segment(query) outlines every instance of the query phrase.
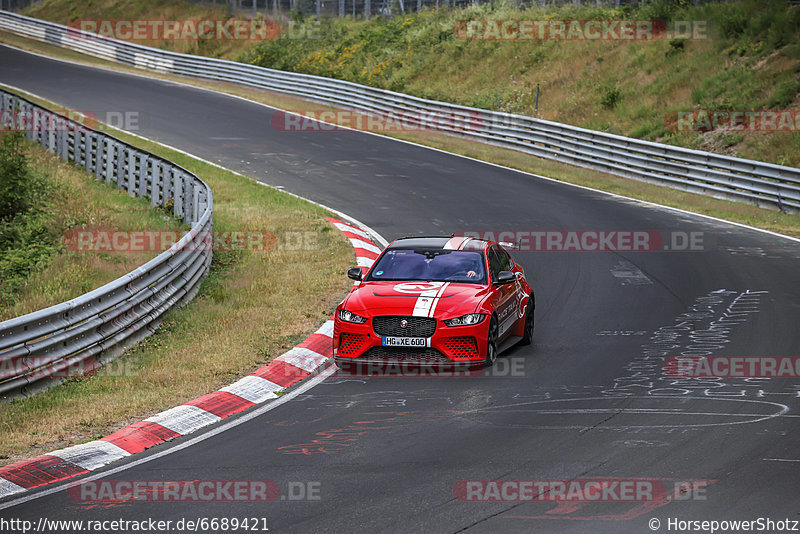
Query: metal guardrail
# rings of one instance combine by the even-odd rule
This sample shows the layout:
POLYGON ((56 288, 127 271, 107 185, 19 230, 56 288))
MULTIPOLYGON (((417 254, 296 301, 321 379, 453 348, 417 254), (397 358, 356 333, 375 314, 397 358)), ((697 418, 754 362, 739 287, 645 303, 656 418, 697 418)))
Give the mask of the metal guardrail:
POLYGON ((473 140, 521 151, 541 157, 634 179, 724 199, 743 201, 791 212, 800 209, 800 169, 743 159, 634 139, 525 116, 484 110, 424 99, 349 82, 310 75, 280 71, 241 63, 166 51, 102 37, 64 26, 7 12, 0 12, 0 29, 97 57, 153 71, 233 83, 295 95, 316 101, 389 117, 395 116, 409 124, 462 136, 473 140))
POLYGON ((195 175, 180 166, 41 107, 17 95, 0 90, 0 113, 5 127, 23 129, 26 137, 105 182, 136 196, 150 197, 151 205, 165 207, 172 201, 174 215, 192 226, 175 245, 137 269, 105 285, 72 300, 0 323, 0 397, 26 395, 69 376, 85 373, 114 358, 126 348, 152 333, 167 310, 193 298, 210 267, 212 252, 210 244, 213 201, 210 188, 195 175))

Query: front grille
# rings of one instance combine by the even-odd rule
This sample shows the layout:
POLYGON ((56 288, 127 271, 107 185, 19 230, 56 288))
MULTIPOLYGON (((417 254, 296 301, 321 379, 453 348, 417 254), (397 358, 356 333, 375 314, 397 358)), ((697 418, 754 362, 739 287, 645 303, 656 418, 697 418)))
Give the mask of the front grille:
POLYGON ((366 335, 350 333, 341 333, 339 339, 338 354, 347 354, 351 355, 358 354, 367 340, 368 339, 366 335))
POLYGON ((475 337, 449 337, 442 339, 441 344, 453 357, 459 358, 476 357, 479 355, 475 337))
POLYGON ((427 338, 432 336, 436 329, 436 319, 432 318, 408 316, 377 316, 373 318, 373 327, 376 334, 380 336, 413 337, 422 337, 427 338), (399 326, 402 320, 406 320, 408 323, 406 327, 399 326))
POLYGON ((402 362, 426 364, 446 363, 452 361, 436 349, 428 348, 420 349, 397 347, 392 347, 376 346, 368 350, 362 358, 373 360, 379 360, 387 362, 402 362))

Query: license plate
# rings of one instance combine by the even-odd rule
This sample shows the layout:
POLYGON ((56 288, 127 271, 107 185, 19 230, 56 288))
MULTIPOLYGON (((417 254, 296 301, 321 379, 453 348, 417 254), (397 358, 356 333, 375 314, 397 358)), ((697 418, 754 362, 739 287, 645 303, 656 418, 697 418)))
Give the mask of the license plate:
POLYGON ((430 338, 402 337, 382 337, 382 346, 405 347, 421 347, 425 348, 430 347, 430 338))

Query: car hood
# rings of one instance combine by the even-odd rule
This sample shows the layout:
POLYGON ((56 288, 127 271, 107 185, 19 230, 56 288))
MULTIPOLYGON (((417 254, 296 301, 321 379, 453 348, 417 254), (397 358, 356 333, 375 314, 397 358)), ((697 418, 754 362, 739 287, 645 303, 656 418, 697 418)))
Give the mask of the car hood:
POLYGON ((345 303, 347 309, 357 314, 376 315, 402 315, 431 316, 447 318, 475 312, 481 302, 488 294, 488 285, 447 282, 414 282, 380 281, 378 282, 361 282, 349 295, 345 303))

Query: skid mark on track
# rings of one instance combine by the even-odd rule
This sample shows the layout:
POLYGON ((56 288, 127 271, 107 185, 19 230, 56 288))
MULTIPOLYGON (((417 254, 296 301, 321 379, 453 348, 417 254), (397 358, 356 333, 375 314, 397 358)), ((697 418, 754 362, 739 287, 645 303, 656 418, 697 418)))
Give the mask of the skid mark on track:
POLYGON ((392 431, 419 422, 424 422, 451 417, 453 414, 433 414, 421 411, 384 411, 380 412, 366 412, 361 415, 367 419, 356 421, 351 424, 314 433, 314 438, 305 442, 278 447, 277 451, 282 454, 297 455, 332 454, 339 452, 351 446, 366 434, 370 434, 376 431, 392 431))
POLYGON ((630 262, 621 259, 615 266, 611 268, 611 273, 621 285, 634 285, 638 286, 643 285, 652 285, 653 281, 638 268, 630 262))

